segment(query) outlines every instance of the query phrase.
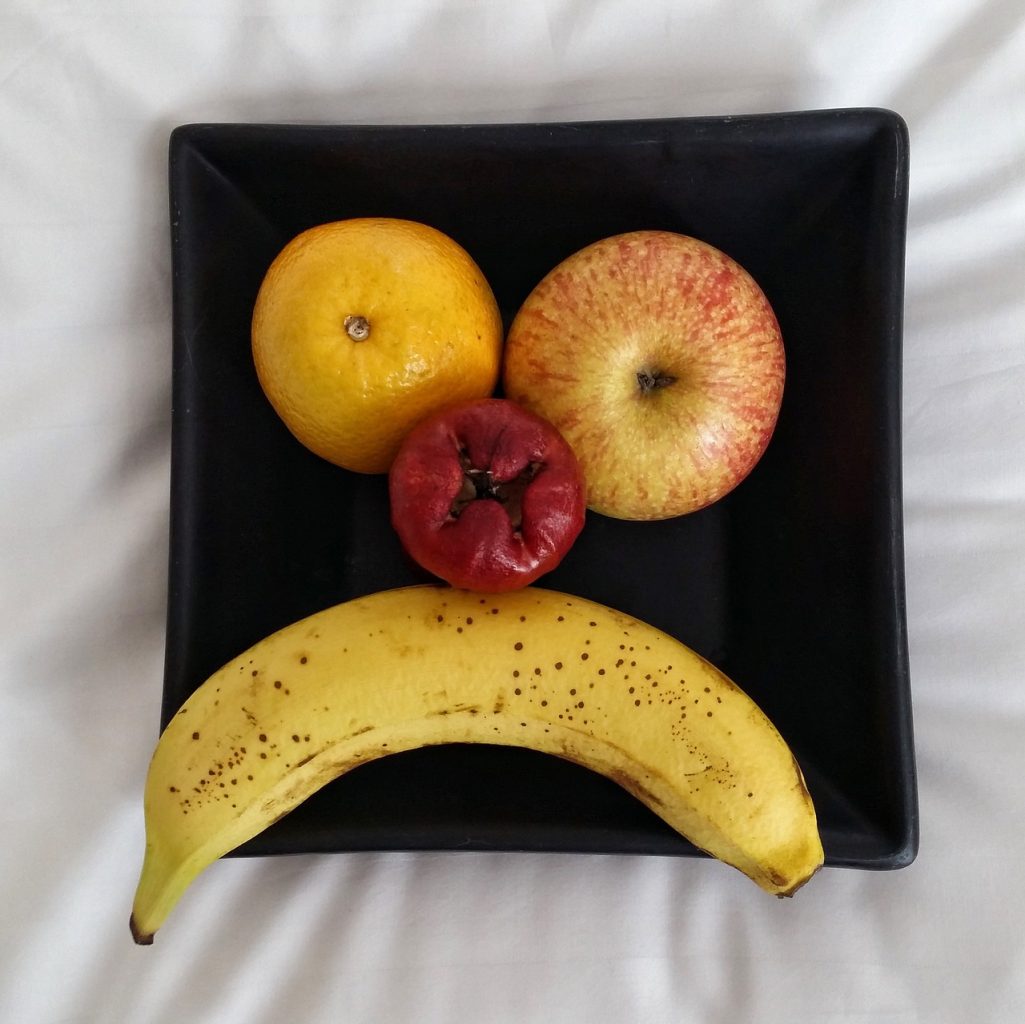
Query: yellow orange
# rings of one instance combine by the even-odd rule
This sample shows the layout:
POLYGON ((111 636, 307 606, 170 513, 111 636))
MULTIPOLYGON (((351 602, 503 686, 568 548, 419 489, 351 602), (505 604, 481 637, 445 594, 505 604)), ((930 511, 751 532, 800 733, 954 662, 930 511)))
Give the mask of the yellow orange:
POLYGON ((428 414, 457 402, 491 395, 497 380, 501 361, 502 325, 495 298, 479 267, 461 246, 437 229, 416 222, 386 218, 361 218, 328 223, 309 229, 290 241, 271 264, 259 291, 252 320, 252 350, 259 381, 272 406, 297 439, 316 454, 337 465, 363 473, 386 473, 406 433, 428 414))

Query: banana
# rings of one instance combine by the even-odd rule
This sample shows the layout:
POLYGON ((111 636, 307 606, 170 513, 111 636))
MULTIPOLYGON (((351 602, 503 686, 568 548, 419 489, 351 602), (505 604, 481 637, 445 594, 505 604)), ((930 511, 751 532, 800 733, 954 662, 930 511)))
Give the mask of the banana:
POLYGON ((187 700, 162 733, 149 769, 145 792, 146 852, 130 921, 136 942, 148 944, 191 881, 212 862, 263 830, 332 779, 374 758, 428 744, 474 742, 523 746, 570 759, 614 779, 698 847, 738 869, 771 894, 790 895, 824 862, 815 813, 799 767, 783 739, 751 699, 697 653, 655 628, 580 597, 534 588, 488 596, 441 587, 423 586, 388 591, 337 605, 278 631, 218 670, 187 700))

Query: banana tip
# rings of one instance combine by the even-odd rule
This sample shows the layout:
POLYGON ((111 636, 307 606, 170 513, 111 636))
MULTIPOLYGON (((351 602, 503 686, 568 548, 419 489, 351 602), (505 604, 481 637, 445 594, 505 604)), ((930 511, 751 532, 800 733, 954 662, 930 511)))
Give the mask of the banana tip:
POLYGON ((138 945, 152 945, 154 937, 154 932, 146 932, 140 929, 136 921, 134 913, 130 917, 130 928, 134 942, 138 945))
MULTIPOLYGON (((822 869, 823 865, 821 861, 808 875, 794 883, 789 889, 777 893, 778 898, 792 898, 796 892, 809 882, 822 869)), ((149 940, 152 941, 152 935, 149 940)))

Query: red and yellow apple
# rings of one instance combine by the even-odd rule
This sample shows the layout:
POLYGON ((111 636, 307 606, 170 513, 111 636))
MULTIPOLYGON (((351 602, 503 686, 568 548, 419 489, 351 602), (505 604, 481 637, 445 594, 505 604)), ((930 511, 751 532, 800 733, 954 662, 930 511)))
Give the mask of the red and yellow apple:
POLYGON ((511 326, 504 357, 505 395, 553 423, 574 449, 586 478, 589 508, 612 517, 637 520, 665 519, 701 509, 727 494, 745 478, 764 453, 776 425, 784 388, 785 360, 780 327, 765 295, 748 272, 726 254, 697 239, 666 231, 638 231, 603 239, 577 252, 551 271, 528 296, 511 326))
POLYGON ((391 467, 389 478, 392 523, 408 553, 424 568, 454 586, 475 591, 502 592, 523 587, 555 568, 580 534, 585 518, 585 482, 573 450, 549 422, 505 399, 482 399, 459 404, 425 419, 407 435, 391 467))

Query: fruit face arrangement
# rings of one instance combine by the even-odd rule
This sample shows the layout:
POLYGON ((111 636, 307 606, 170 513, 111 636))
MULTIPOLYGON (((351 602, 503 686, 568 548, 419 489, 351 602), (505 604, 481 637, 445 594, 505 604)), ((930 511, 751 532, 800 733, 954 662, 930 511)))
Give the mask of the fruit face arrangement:
POLYGON ((146 853, 130 920, 135 942, 147 944, 191 882, 206 866, 260 832, 328 782, 369 760, 430 744, 468 742, 525 746, 577 762, 618 782, 697 847, 740 870, 770 894, 791 895, 821 867, 824 858, 814 810, 798 764, 773 724, 734 683, 681 642, 631 617, 576 596, 528 586, 557 565, 584 527, 585 503, 601 514, 637 520, 666 518, 701 508, 727 493, 749 473, 770 440, 782 396, 784 360, 779 328, 763 293, 740 266, 705 243, 668 232, 638 232, 600 241, 564 261, 525 299, 503 350, 506 399, 491 398, 502 356, 501 324, 492 294, 477 266, 457 244, 426 225, 377 218, 323 225, 299 235, 275 259, 260 290, 251 327, 255 369, 269 400, 298 441, 346 470, 388 474, 393 527, 410 556, 448 585, 409 587, 351 600, 278 630, 223 667, 194 692, 161 734, 145 784, 146 853))

